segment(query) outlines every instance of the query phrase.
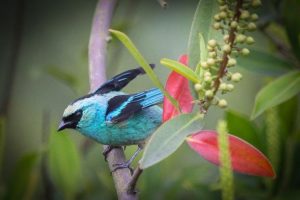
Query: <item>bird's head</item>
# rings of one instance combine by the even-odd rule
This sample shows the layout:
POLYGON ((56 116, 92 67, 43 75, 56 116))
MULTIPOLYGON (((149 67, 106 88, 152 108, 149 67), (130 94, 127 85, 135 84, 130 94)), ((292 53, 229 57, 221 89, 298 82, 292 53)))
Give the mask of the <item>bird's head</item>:
POLYGON ((66 129, 75 129, 81 131, 79 132, 84 132, 85 129, 87 129, 95 124, 98 117, 99 105, 93 97, 90 97, 81 99, 75 101, 69 105, 67 107, 64 111, 62 119, 60 124, 58 128, 58 132, 59 131, 66 129))

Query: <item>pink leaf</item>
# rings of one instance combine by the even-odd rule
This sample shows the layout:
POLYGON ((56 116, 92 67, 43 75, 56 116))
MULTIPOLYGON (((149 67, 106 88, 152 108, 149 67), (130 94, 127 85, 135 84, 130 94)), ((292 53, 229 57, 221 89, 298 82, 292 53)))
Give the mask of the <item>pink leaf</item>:
MULTIPOLYGON (((186 78, 179 74, 173 71, 169 76, 167 80, 165 88, 169 92, 171 96, 177 100, 180 108, 183 113, 190 113, 192 110, 193 106, 192 102, 193 98, 190 91, 189 84, 188 80, 186 78)), ((167 98, 164 98, 163 107, 163 120, 164 122, 170 119, 179 114, 177 110, 171 103, 167 98)), ((188 61, 188 57, 187 55, 184 55, 180 56, 179 61, 183 64, 187 66, 188 61)))
MULTIPOLYGON (((232 165, 234 171, 250 175, 259 176, 274 177, 276 176, 273 168, 271 164, 264 154, 263 154, 257 149, 253 146, 245 141, 235 136, 228 134, 229 141, 229 145, 232 165)), ((219 156, 218 139, 218 135, 216 131, 210 130, 203 130, 187 138, 187 141, 190 147, 203 157, 203 158, 216 165, 220 165, 219 156)))

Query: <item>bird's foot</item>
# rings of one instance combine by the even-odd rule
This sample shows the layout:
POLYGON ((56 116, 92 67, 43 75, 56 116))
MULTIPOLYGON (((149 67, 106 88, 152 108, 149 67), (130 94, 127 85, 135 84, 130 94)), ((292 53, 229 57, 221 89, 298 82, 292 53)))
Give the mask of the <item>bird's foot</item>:
POLYGON ((105 161, 107 161, 107 158, 110 151, 115 148, 123 148, 120 146, 108 145, 103 151, 102 153, 104 157, 105 161))
POLYGON ((130 167, 131 161, 132 160, 129 160, 123 163, 121 163, 113 164, 114 169, 111 171, 112 173, 119 169, 121 169, 128 168, 130 171, 132 176, 133 172, 133 168, 130 167))

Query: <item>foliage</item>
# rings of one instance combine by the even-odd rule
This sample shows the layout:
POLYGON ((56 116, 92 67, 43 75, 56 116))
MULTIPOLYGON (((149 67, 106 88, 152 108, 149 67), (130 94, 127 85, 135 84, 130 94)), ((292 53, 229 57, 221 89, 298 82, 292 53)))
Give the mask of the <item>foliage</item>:
POLYGON ((163 159, 170 155, 182 144, 186 137, 186 136, 199 130, 204 126, 199 121, 203 116, 196 114, 182 114, 165 123, 154 132, 150 140, 148 145, 146 146, 145 151, 141 160, 140 163, 141 168, 145 169, 157 163, 163 159))
MULTIPOLYGON (((213 113, 211 107, 230 107, 225 113, 224 119, 227 123, 228 133, 229 151, 233 149, 241 154, 230 153, 231 159, 240 162, 232 162, 232 169, 253 175, 272 176, 276 171, 277 179, 267 180, 261 177, 252 177, 234 173, 235 199, 296 199, 300 197, 299 148, 300 140, 299 113, 299 68, 299 31, 298 12, 300 5, 299 1, 269 1, 257 11, 260 18, 256 24, 259 34, 253 34, 256 44, 249 49, 249 56, 244 56, 237 50, 246 48, 245 42, 236 47, 229 58, 237 59, 236 67, 228 69, 221 80, 219 88, 215 91, 211 86, 217 79, 219 63, 207 69, 203 65, 214 55, 208 48, 210 39, 215 39, 218 43, 216 50, 218 56, 223 55, 223 36, 230 27, 221 30, 214 30, 215 14, 222 11, 217 1, 200 0, 194 15, 187 47, 189 62, 176 61, 161 55, 161 64, 174 71, 169 75, 165 90, 158 78, 159 68, 156 73, 150 69, 147 61, 129 38, 122 32, 111 30, 114 37, 119 38, 136 60, 145 70, 155 85, 165 92, 173 104, 164 99, 164 123, 153 135, 145 149, 139 164, 146 169, 139 181, 141 199, 221 199, 221 181, 224 177, 215 166, 205 161, 204 158, 220 165, 216 131, 201 130, 205 127, 205 122, 213 113), (248 82, 249 87, 242 92, 238 85, 232 88, 239 97, 235 100, 224 104, 223 97, 230 97, 229 88, 233 86, 232 75, 238 72, 242 67, 257 77, 268 80, 268 84, 259 86, 259 81, 248 82), (255 87, 261 87, 255 99, 251 118, 247 108, 239 110, 235 109, 235 102, 243 101, 248 92, 252 94, 255 87), (274 167, 274 172, 269 162, 261 152, 267 156, 274 167), (200 157, 190 151, 190 147, 198 153, 200 157), (207 76, 209 80, 203 86, 203 81, 207 76), (213 91, 212 96, 207 94, 207 90, 213 91), (275 23, 280 33, 272 27, 275 23), (190 84, 190 91, 186 90, 190 84)), ((11 199, 31 199, 45 197, 48 189, 56 199, 99 199, 116 199, 110 173, 100 155, 99 145, 94 145, 85 153, 80 151, 80 147, 74 141, 81 140, 77 136, 61 135, 51 130, 50 140, 41 146, 30 146, 27 140, 37 141, 40 137, 27 137, 28 130, 23 130, 24 134, 8 132, 3 127, 11 128, 18 125, 18 120, 5 116, 5 122, 0 118, 0 151, 1 173, 8 172, 0 183, 0 198, 11 199), (22 152, 13 167, 2 161, 2 149, 4 152, 4 161, 13 158, 13 152, 5 151, 9 147, 17 148, 26 145, 33 149, 32 153, 22 152), (11 143, 12 138, 9 134, 18 135, 16 143, 11 143)), ((71 72, 57 67, 48 67, 45 72, 77 92, 82 81, 74 76, 75 70, 71 72)), ((20 116, 24 113, 35 113, 33 108, 20 112, 21 105, 13 104, 12 109, 17 109, 20 116)), ((120 45, 113 40, 109 47, 114 50, 120 45)), ((132 154, 133 148, 127 147, 128 156, 132 154)), ((50 104, 55 113, 58 106, 50 104)), ((40 126, 36 123, 32 123, 35 129, 40 126)), ((119 54, 112 59, 118 60, 119 54)), ((246 82, 249 74, 245 73, 246 82)), ((173 2, 170 2, 170 10, 173 2)), ((167 9, 164 13, 169 14, 167 9)), ((117 69, 117 64, 113 70, 117 69)))
POLYGON ((258 116, 266 110, 288 100, 299 93, 300 91, 300 72, 298 71, 293 71, 277 79, 262 89, 260 91, 257 95, 256 97, 255 104, 253 109, 252 118, 254 118, 258 116))
POLYGON ((52 180, 58 187, 61 192, 62 192, 65 199, 73 199, 75 196, 81 185, 82 172, 81 171, 81 163, 79 153, 73 142, 71 140, 68 135, 64 134, 58 134, 54 130, 50 136, 49 145, 49 150, 48 161, 49 169, 52 180))

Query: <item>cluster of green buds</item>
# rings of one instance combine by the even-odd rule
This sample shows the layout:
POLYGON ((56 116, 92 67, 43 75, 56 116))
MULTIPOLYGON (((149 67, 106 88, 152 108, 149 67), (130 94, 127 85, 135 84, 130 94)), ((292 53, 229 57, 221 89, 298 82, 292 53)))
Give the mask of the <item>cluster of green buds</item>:
POLYGON ((218 41, 215 39, 210 39, 207 43, 207 59, 203 60, 199 63, 201 80, 201 83, 195 84, 195 89, 198 93, 200 102, 204 102, 204 111, 212 104, 219 106, 221 108, 227 108, 227 101, 224 99, 219 99, 216 95, 219 90, 221 94, 224 94, 234 90, 234 83, 238 82, 242 79, 242 75, 238 72, 231 72, 229 70, 237 65, 237 61, 236 58, 241 55, 245 56, 249 55, 250 51, 247 46, 255 43, 253 37, 249 36, 248 33, 257 29, 255 23, 258 19, 258 14, 250 12, 251 8, 257 7, 261 5, 261 0, 238 0, 234 1, 222 0, 218 0, 219 6, 219 12, 214 15, 214 19, 213 28, 223 34, 223 41, 218 41))

